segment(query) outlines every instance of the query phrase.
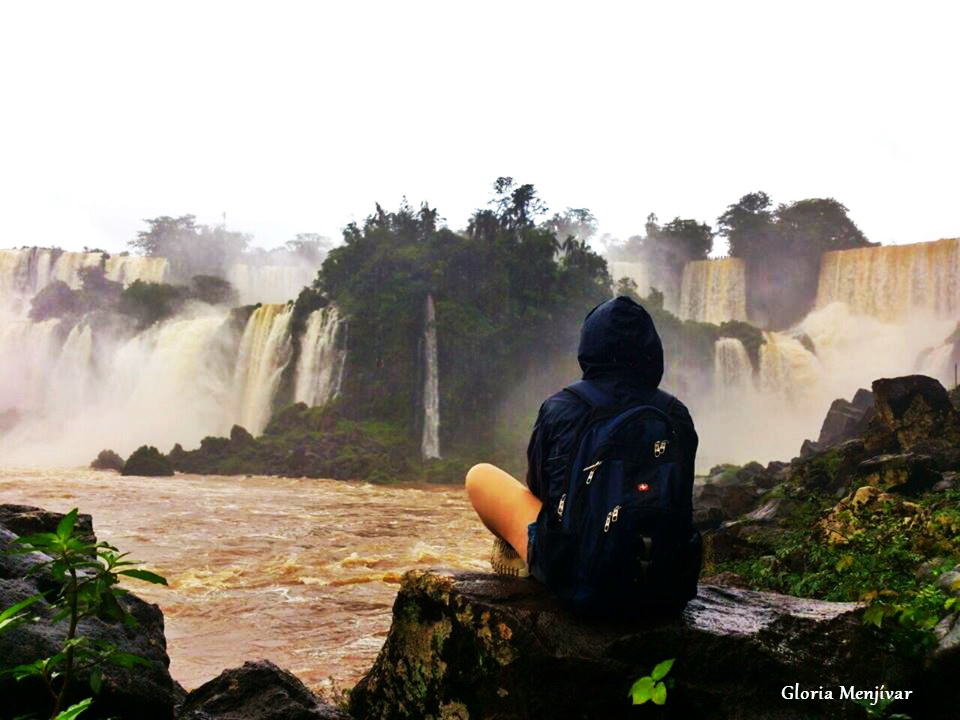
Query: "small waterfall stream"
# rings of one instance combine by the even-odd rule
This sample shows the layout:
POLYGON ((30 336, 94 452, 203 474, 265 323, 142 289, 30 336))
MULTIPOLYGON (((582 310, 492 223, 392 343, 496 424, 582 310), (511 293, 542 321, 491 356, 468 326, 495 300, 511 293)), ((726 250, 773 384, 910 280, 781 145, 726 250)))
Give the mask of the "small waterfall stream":
POLYGON ((432 295, 428 295, 426 302, 426 316, 424 336, 425 372, 423 423, 422 454, 424 458, 440 458, 439 437, 439 396, 437 350, 437 344, 434 301, 432 295))

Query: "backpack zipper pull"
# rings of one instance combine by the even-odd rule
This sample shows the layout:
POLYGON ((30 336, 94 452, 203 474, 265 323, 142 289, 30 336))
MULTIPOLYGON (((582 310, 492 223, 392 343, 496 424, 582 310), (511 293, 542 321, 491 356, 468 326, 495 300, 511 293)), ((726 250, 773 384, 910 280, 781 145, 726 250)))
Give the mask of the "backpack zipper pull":
POLYGON ((619 505, 617 505, 607 514, 604 526, 604 533, 608 532, 612 523, 615 523, 618 519, 619 511, 622 507, 619 505))
POLYGON ((602 460, 599 460, 593 464, 583 468, 583 471, 589 471, 588 475, 586 479, 586 484, 588 485, 591 483, 597 468, 602 464, 602 460))
POLYGON ((558 507, 557 513, 559 518, 562 520, 565 502, 566 494, 564 493, 561 497, 558 507))

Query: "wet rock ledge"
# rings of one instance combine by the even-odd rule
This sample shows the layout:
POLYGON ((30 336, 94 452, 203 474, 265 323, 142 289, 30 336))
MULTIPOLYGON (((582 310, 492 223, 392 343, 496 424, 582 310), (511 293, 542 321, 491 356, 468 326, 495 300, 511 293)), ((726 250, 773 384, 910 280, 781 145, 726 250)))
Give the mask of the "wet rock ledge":
POLYGON ((841 685, 872 691, 878 685, 926 694, 923 718, 938 717, 935 706, 955 711, 957 704, 934 699, 929 680, 947 668, 924 670, 929 679, 922 688, 915 668, 896 656, 875 628, 863 624, 858 605, 804 599, 718 586, 705 586, 678 621, 585 624, 566 613, 537 583, 482 574, 412 571, 405 576, 393 610, 393 626, 375 665, 351 693, 351 713, 357 718, 609 718, 632 717, 702 718, 863 718, 866 712, 852 700, 839 700, 841 685), (666 658, 677 658, 670 675, 675 681, 664 706, 630 706, 627 694, 632 683, 666 658), (832 690, 835 700, 784 700, 781 695, 784 686, 832 690))

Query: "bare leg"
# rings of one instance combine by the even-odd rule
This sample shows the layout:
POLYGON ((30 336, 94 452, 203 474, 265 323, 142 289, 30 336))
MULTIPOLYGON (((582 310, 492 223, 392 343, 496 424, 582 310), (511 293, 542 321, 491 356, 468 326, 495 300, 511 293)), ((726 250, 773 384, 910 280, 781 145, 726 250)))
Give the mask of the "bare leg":
POLYGON ((542 504, 525 486, 508 473, 491 464, 483 463, 472 467, 466 475, 466 489, 471 502, 483 523, 489 530, 510 544, 523 560, 527 559, 528 525, 536 520, 542 504))

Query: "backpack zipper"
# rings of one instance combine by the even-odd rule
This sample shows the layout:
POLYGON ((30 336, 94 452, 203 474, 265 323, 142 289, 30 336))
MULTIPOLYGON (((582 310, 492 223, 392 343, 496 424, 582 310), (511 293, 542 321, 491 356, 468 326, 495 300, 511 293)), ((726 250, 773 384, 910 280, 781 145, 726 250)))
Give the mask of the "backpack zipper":
POLYGON ((583 471, 589 471, 585 484, 590 485, 597 469, 602 463, 602 460, 599 460, 593 464, 583 468, 583 471))
POLYGON ((561 497, 557 510, 558 518, 562 521, 564 508, 565 504, 566 494, 565 492, 561 497))
POLYGON ((607 514, 606 519, 604 526, 604 533, 608 532, 612 523, 614 523, 618 520, 619 512, 622 506, 617 505, 607 514))

